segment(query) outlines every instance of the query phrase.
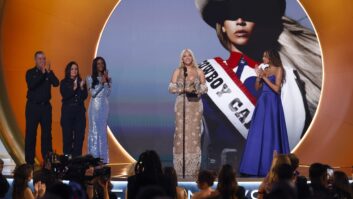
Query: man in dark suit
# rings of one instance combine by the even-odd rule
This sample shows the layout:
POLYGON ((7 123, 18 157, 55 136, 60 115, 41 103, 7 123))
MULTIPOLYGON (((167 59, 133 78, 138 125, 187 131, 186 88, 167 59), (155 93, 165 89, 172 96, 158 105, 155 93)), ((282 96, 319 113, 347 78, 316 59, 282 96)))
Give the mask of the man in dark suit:
POLYGON ((52 117, 52 107, 50 103, 51 95, 51 88, 52 86, 56 87, 60 84, 58 79, 50 68, 50 64, 47 66, 45 53, 41 51, 37 51, 34 56, 35 62, 35 67, 29 69, 26 73, 26 80, 28 89, 27 94, 27 100, 25 113, 26 119, 25 151, 25 159, 28 164, 34 164, 35 151, 37 130, 39 123, 41 127, 41 147, 42 157, 45 158, 48 152, 52 152, 52 137, 51 133, 52 117))

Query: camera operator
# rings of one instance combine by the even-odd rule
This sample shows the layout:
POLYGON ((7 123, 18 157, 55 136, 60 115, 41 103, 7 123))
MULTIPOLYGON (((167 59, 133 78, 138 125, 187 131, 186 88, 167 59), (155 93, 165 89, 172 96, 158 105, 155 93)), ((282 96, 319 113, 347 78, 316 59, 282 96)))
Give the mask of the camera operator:
POLYGON ((88 180, 85 185, 88 198, 91 199, 101 199, 99 198, 109 199, 109 192, 108 190, 109 180, 105 181, 103 181, 101 177, 94 177, 94 173, 95 169, 93 166, 91 166, 86 170, 85 175, 85 176, 89 178, 92 177, 92 180, 88 180))
POLYGON ((87 198, 92 199, 106 199, 115 198, 114 194, 110 190, 110 184, 111 186, 110 179, 111 175, 110 167, 104 166, 103 162, 99 159, 95 158, 90 155, 85 155, 87 156, 79 157, 72 159, 68 166, 68 170, 66 174, 66 179, 70 180, 70 183, 75 182, 81 185, 82 189, 84 189, 87 195, 87 198))

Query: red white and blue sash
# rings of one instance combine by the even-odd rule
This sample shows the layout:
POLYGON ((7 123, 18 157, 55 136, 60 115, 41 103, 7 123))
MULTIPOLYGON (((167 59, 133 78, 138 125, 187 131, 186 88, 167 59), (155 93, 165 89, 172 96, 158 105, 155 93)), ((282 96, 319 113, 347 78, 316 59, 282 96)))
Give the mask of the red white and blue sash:
POLYGON ((253 112, 256 102, 256 98, 252 95, 239 78, 238 78, 233 70, 227 66, 225 62, 220 58, 216 58, 214 59, 210 59, 205 61, 198 67, 203 70, 205 75, 206 81, 208 88, 207 94, 220 110, 239 132, 246 139, 248 132, 253 112))

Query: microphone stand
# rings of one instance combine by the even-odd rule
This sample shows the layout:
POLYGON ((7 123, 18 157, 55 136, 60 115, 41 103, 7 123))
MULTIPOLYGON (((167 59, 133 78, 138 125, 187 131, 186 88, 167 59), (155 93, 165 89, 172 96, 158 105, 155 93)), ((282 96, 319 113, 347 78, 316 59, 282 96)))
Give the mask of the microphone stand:
POLYGON ((184 72, 183 87, 184 94, 183 99, 183 162, 182 173, 183 173, 182 175, 185 180, 185 125, 186 109, 186 93, 185 88, 186 90, 186 84, 187 70, 186 66, 184 66, 183 71, 184 72))

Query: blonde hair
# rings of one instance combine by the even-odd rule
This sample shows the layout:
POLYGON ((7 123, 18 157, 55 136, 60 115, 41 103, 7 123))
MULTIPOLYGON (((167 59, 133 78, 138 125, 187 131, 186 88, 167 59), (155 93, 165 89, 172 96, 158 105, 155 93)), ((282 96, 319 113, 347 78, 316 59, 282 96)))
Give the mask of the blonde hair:
POLYGON ((270 170, 267 176, 266 175, 267 181, 267 188, 271 188, 271 187, 274 182, 278 181, 278 177, 276 171, 279 166, 283 164, 287 164, 291 165, 290 159, 289 159, 288 155, 284 154, 277 154, 275 153, 273 158, 270 170))
POLYGON ((183 68, 184 67, 183 58, 184 54, 187 52, 189 52, 192 58, 192 61, 193 67, 198 68, 198 65, 194 54, 193 51, 187 48, 185 49, 183 49, 180 55, 180 57, 179 68, 183 68))

